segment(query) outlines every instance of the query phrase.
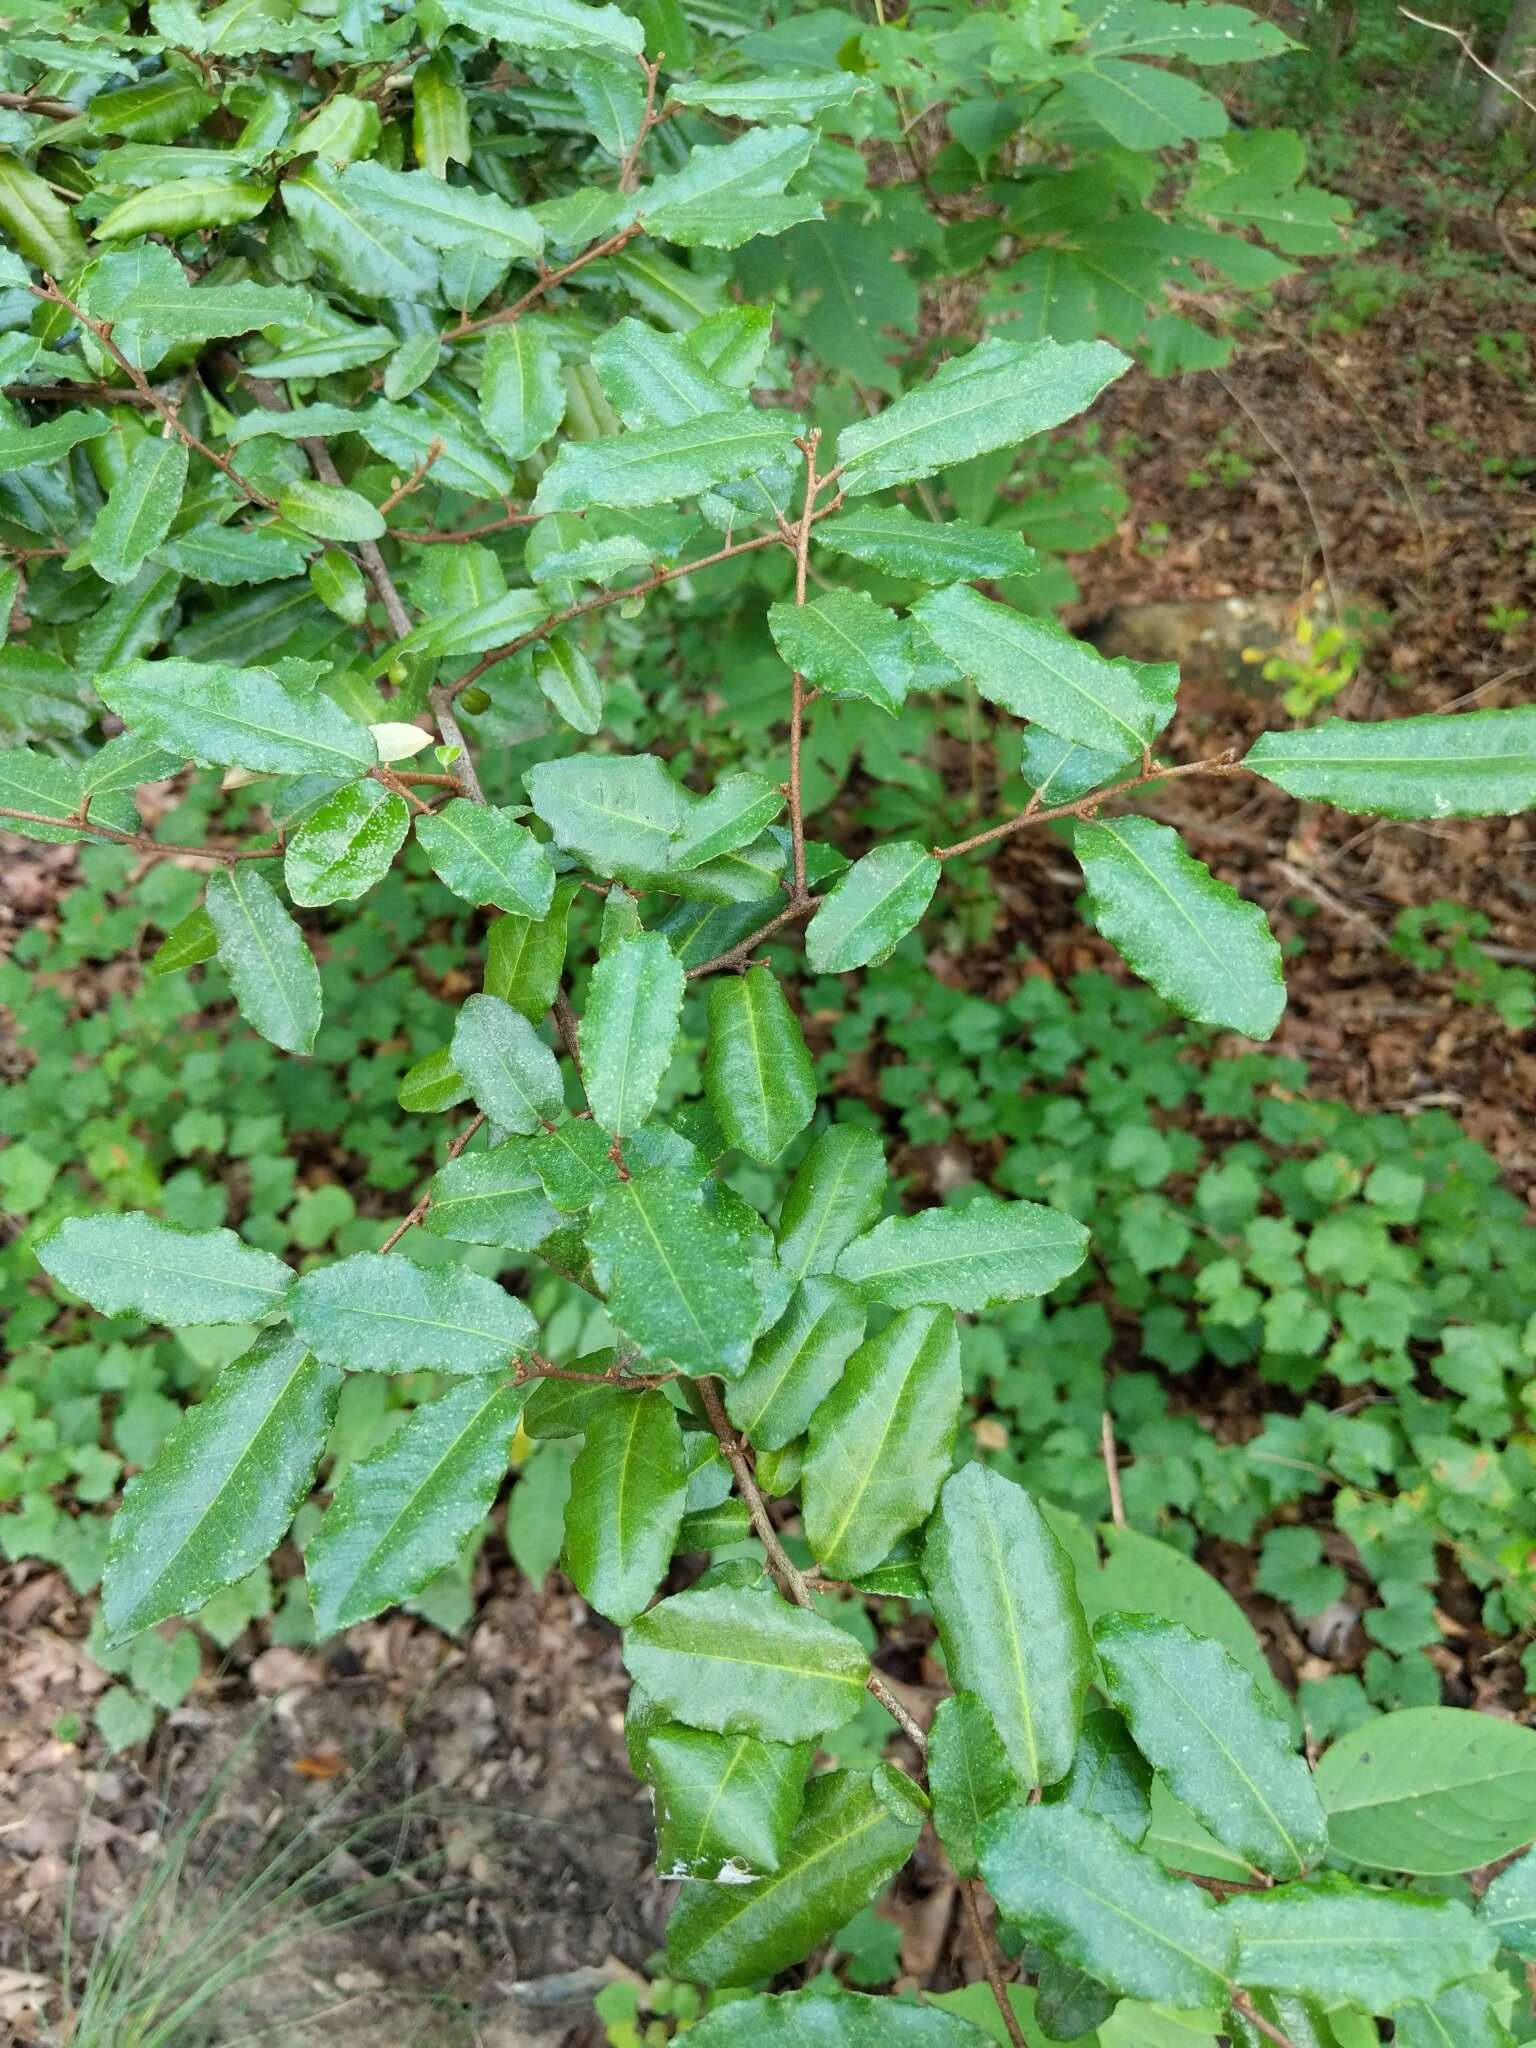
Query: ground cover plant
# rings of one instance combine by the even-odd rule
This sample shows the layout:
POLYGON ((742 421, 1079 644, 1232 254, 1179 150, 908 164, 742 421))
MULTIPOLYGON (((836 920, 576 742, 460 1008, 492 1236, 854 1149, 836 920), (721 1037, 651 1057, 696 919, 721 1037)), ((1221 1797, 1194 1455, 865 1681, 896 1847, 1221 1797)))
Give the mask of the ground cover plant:
MULTIPOLYGON (((1189 68, 1277 55, 1287 39, 1231 5, 788 14, 475 0, 311 13, 158 2, 147 18, 43 8, 6 50, 0 523, 11 639, 0 652, 0 819, 29 841, 92 847, 74 943, 99 958, 156 927, 155 982, 116 1013, 153 1032, 226 987, 246 1028, 235 1075, 189 1059, 169 1144, 182 1161, 250 1161, 237 1235, 217 1176, 147 1157, 108 1115, 79 1133, 106 1204, 81 1199, 48 1111, 4 1171, 52 1296, 28 1273, 6 1469, 24 1524, 7 1546, 103 1584, 98 1653, 121 1669, 104 1732, 130 1742, 189 1684, 184 1615, 228 1637, 273 1601, 266 1561, 292 1531, 305 1556, 288 1626, 326 1637, 410 1599, 446 1620, 515 1456, 529 1552, 557 1518, 563 1570, 624 1636, 634 1766, 653 1790, 672 1975, 714 1990, 699 2043, 1067 2038, 1333 2042, 1508 2039, 1533 1910, 1524 1862, 1477 1898, 1457 1881, 1536 1837, 1531 1731, 1439 1703, 1423 1659, 1435 1539, 1453 1538, 1501 1619, 1524 1625, 1525 1538, 1485 1482, 1519 1397, 1522 1246, 1452 1132, 1361 1130, 1234 1056, 1205 1068, 1205 1108, 1253 1131, 1207 1164, 1198 1138, 1156 1120, 1187 1092, 1158 1051, 1159 1018, 1101 987, 948 1013, 913 940, 925 912, 1017 834, 1051 827, 1079 866, 1092 924, 1194 1026, 1265 1040, 1285 1008, 1282 953, 1263 916, 1135 802, 1158 785, 1242 777, 1367 818, 1502 817, 1536 805, 1536 709, 1325 722, 1166 760, 1177 668, 1105 657, 1050 621, 1051 467, 1086 454, 1033 452, 1034 502, 1001 495, 1020 456, 1130 370, 1219 362, 1231 343, 1205 299, 1258 291, 1344 230, 1284 131, 1238 131, 1189 68), (1329 1486, 1380 1596, 1365 1684, 1296 1717, 1238 1610, 1196 1564, 1127 1525, 1171 1507, 1220 1536, 1303 1499, 1329 1486), (993 2009, 762 1987, 807 1959, 901 1872, 930 1818, 963 1891, 993 2009), (986 1104, 1007 1144, 986 1188, 913 1206, 890 1183, 882 1118, 810 1053, 800 1015, 824 980, 915 1036, 883 1099, 920 1126, 986 1104), (1256 1365, 1288 1398, 1233 1473, 1188 1441, 1148 1371, 1117 1378, 1103 1451, 1113 1514, 1098 1532, 1083 1471, 1104 1360, 1100 1269, 1161 1368, 1256 1365), (411 1184, 418 1134, 462 1107, 428 1184, 386 1230, 345 1190, 298 1186, 284 1130, 321 1129, 389 1191, 411 1184), (909 1603, 931 1614, 952 1690, 924 1728, 881 1667, 877 1624, 909 1603), (970 820, 933 765, 956 733, 990 749, 991 817, 970 820), (1388 1390, 1394 1416, 1345 1430, 1304 1398, 1320 1377, 1388 1390), (966 1455, 966 1377, 1020 1426, 994 1464, 966 1455), (891 786, 855 844, 839 802, 857 773, 891 786), (105 1542, 48 1489, 106 1500, 133 1466, 105 1542), (1088 1048, 1081 1100, 1017 1092, 1088 1048), (977 1066, 924 1070, 925 1041, 957 1028, 977 1066), (1449 1249, 1476 1208, 1480 1268, 1449 1249), (1121 1498, 1118 1423, 1137 1452, 1121 1498)), ((1307 1616, 1343 1590, 1300 1517, 1265 1537, 1267 1588, 1307 1616)), ((40 1046, 34 1099, 65 1080, 25 945, 10 970, 40 1046)), ((109 1015, 86 1105, 136 1081, 109 1015)))

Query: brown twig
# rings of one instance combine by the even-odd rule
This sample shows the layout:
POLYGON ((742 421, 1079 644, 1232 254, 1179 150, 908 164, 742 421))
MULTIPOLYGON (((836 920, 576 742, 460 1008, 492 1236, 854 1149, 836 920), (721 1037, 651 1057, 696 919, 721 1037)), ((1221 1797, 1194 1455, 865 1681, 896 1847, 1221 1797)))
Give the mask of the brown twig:
POLYGON ((1012 2006, 1002 1974, 1000 1953, 983 1919, 978 1895, 983 1889, 979 1879, 971 1876, 962 1882, 961 1891, 966 1914, 995 2003, 1013 2048, 1028 2048, 1028 2043, 1012 2006))
POLYGON ((487 801, 462 730, 454 710, 452 690, 446 686, 433 686, 428 693, 428 703, 436 719, 444 742, 458 750, 455 764, 464 795, 472 802, 483 805, 487 801))
POLYGON ((1467 32, 1454 26, 1421 16, 1405 6, 1399 5, 1397 12, 1416 24, 1449 36, 1458 42, 1466 56, 1483 75, 1514 98, 1529 111, 1536 113, 1536 103, 1524 95, 1513 83, 1482 60, 1478 55, 1467 32))
POLYGON ((45 274, 42 286, 28 285, 28 290, 40 300, 60 306, 95 340, 127 376, 140 401, 154 410, 188 450, 201 456, 222 473, 248 501, 276 512, 278 502, 247 481, 227 457, 212 449, 185 426, 175 405, 154 390, 144 372, 130 361, 112 337, 111 324, 102 322, 85 313, 74 300, 68 297, 53 279, 45 274))
POLYGON ((822 899, 814 895, 807 895, 802 898, 792 900, 774 916, 736 945, 704 962, 686 969, 686 978, 691 979, 743 966, 753 955, 762 942, 782 927, 818 908, 822 899))
POLYGON ((404 528, 392 529, 392 537, 398 541, 415 545, 467 545, 484 537, 510 529, 537 523, 541 515, 509 508, 503 516, 475 527, 453 530, 428 530, 416 531, 404 528))
POLYGON ((1113 1419, 1107 1407, 1101 1413, 1101 1446, 1110 1500, 1112 1524, 1117 1530, 1127 1527, 1113 1419))
POLYGON ((534 285, 511 306, 475 319, 464 318, 454 327, 444 331, 442 337, 444 343, 451 344, 497 326, 514 323, 527 310, 551 290, 593 262, 616 253, 643 231, 642 223, 637 218, 615 233, 590 245, 565 264, 552 271, 545 272, 534 285))
MULTIPOLYGON (((793 899, 798 902, 807 895, 805 835, 802 790, 802 749, 806 691, 801 671, 792 672, 792 689, 787 796, 792 840, 793 899)), ((818 489, 816 461, 821 430, 813 428, 800 445, 805 456, 805 479, 802 515, 792 531, 795 562, 794 602, 798 608, 805 605, 809 549, 818 489)))
MULTIPOLYGON (((409 1230, 423 1220, 431 1205, 429 1192, 424 1192, 408 1214, 399 1221, 379 1248, 381 1254, 390 1252, 409 1230)), ((450 1160, 458 1158, 486 1121, 484 1112, 478 1112, 467 1126, 448 1146, 446 1157, 450 1160)))
POLYGON ((377 507, 381 515, 387 515, 400 502, 420 489, 428 473, 444 451, 444 444, 435 437, 430 443, 427 453, 411 472, 377 507))
POLYGON ((92 835, 106 842, 130 847, 155 860, 186 856, 232 864, 237 862, 281 857, 285 849, 281 843, 255 848, 245 848, 162 843, 145 834, 122 831, 82 816, 64 817, 12 808, 0 808, 0 819, 50 826, 73 833, 92 835))
POLYGON ((1277 2048, 1296 2048, 1290 2036, 1258 2012, 1251 1998, 1245 1991, 1235 1991, 1231 2001, 1234 2010, 1241 2014, 1245 2020, 1277 2048))
POLYGON ((646 79, 646 91, 642 118, 636 134, 621 163, 618 190, 625 195, 633 192, 639 180, 640 157, 645 142, 653 129, 664 116, 656 111, 657 82, 666 53, 658 52, 654 61, 648 61, 642 53, 637 58, 646 79))
POLYGON ((0 108, 34 114, 58 120, 73 120, 79 117, 82 110, 61 99, 42 96, 34 96, 28 92, 0 91, 0 108))
POLYGON ((1055 806, 1041 807, 1036 798, 1017 816, 946 847, 932 848, 934 857, 944 862, 974 851, 1032 825, 1067 817, 1091 819, 1105 802, 1150 784, 1195 775, 1222 775, 1236 771, 1243 765, 1230 749, 1221 754, 1193 763, 1169 767, 1157 765, 1109 788, 1094 791, 1074 801, 1055 806))

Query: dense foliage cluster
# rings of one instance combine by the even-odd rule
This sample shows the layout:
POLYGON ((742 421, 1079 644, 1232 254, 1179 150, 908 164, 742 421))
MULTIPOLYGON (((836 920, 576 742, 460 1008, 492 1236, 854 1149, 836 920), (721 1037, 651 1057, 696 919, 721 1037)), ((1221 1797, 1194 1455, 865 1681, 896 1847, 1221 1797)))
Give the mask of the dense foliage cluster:
MULTIPOLYGON (((156 0, 147 17, 39 5, 5 47, 0 529, 10 641, 0 652, 0 819, 30 841, 84 843, 93 956, 162 931, 152 981, 119 1014, 149 1033, 225 987, 258 1039, 185 1061, 168 1148, 236 1170, 163 1172, 131 1128, 164 1086, 108 1028, 86 1082, 32 990, 37 1136, 4 1170, 38 1264, 82 1315, 80 1344, 29 1351, 5 1406, 21 1551, 102 1581, 101 1653, 121 1669, 115 1737, 186 1688, 186 1614, 227 1637, 271 1602, 266 1561, 293 1529, 305 1556, 289 1624, 326 1636, 414 1598, 443 1617, 515 1457, 513 1553, 545 1552, 624 1634, 634 1762, 654 1793, 673 1973, 724 1991, 694 2032, 711 2043, 977 2042, 976 2025, 941 2005, 756 1989, 804 1960, 896 1876, 931 1818, 973 1914, 1007 2037, 1333 2042, 1503 2039, 1513 1990, 1496 1957, 1536 1950, 1531 1875, 1518 1863, 1481 1900, 1382 1879, 1456 1877, 1536 1837, 1531 1732, 1425 1702, 1343 1733, 1316 1765, 1241 1613, 1179 1550, 1080 1520, 1083 1411, 1105 1356, 1089 1279, 1106 1269, 1162 1367, 1255 1361, 1294 1397, 1323 1374, 1390 1390, 1395 1416, 1347 1431, 1295 1401, 1268 1425, 1274 1465, 1354 1488, 1389 1654, 1425 1642, 1423 1527, 1372 1529, 1374 1479, 1416 1458, 1447 1502, 1508 1408, 1521 1252, 1486 1214, 1480 1274, 1446 1249, 1482 1169, 1309 1113, 1240 1058, 1207 1068, 1206 1107, 1255 1129, 1215 1160, 1150 1114, 1189 1091, 1100 990, 950 1011, 930 987, 887 1103, 929 1122, 1004 1092, 993 1188, 909 1210, 889 1180, 883 1120, 815 1067, 778 946, 804 942, 803 996, 826 977, 856 1032, 866 998, 901 1043, 923 918, 946 876, 1026 828, 1066 833, 1097 928, 1165 1001, 1200 1026, 1266 1039, 1285 1006, 1280 950, 1260 912, 1125 799, 1172 776, 1259 775, 1293 796, 1398 819, 1501 815, 1536 804, 1536 709, 1321 725, 1178 764, 1156 751, 1177 709, 1175 668, 1108 659, 1042 617, 1049 508, 1002 495, 1024 445, 1079 415, 1140 351, 1154 368, 1219 359, 1212 305, 1339 239, 1341 206, 1306 186, 1294 137, 1239 133, 1190 69, 1272 55, 1286 39, 1226 3, 923 8, 910 19, 559 0, 350 0, 337 10, 156 0), (399 1123, 470 1106, 416 1203, 385 1233, 330 1181, 299 1182, 284 1134, 309 1127, 402 1187, 419 1144, 399 1123), (925 1729, 880 1666, 868 1601, 925 1606, 953 1688, 925 1729), (996 821, 958 829, 926 752, 960 720, 995 731, 996 821), (856 769, 893 783, 903 827, 848 845, 834 803, 856 769), (958 1456, 968 1373, 1021 1421, 1002 1464, 958 1456), (49 1488, 106 1500, 129 1467, 104 1556, 49 1488), (1072 1102, 1043 1094, 1105 1027, 1118 1038, 1072 1102), (1409 1382, 1428 1342, 1453 1412, 1409 1382), (103 1203, 61 1167, 66 1116, 103 1203), (1008 1991, 979 1899, 1029 1980, 1008 1991)), ((1139 1373, 1119 1382, 1125 1423, 1151 1422, 1133 1503, 1241 1531, 1306 1488, 1207 1468, 1139 1373)), ((1273 1542, 1264 1569, 1303 1612, 1336 1589, 1315 1554, 1273 1542)), ((28 1273, 23 1342, 57 1314, 28 1273)), ((1496 1599, 1523 1576, 1501 1553, 1478 1567, 1496 1599)), ((1378 1702, 1420 1698, 1388 1670, 1378 1702)))

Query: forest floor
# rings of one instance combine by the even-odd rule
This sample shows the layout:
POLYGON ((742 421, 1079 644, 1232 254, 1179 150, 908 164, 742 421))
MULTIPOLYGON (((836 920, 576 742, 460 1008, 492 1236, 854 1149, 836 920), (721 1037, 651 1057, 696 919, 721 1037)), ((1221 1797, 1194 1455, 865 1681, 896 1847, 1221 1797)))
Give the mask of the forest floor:
MULTIPOLYGON (((89 1609, 54 1571, 22 1565, 0 1574, 0 2044, 38 2039, 38 1998, 57 1977, 66 1918, 86 1945, 123 1912, 182 1828, 191 1828, 173 1920, 237 1896, 252 1867, 306 1824, 322 1846, 348 1840, 321 1885, 346 1920, 346 1887, 385 1877, 366 1919, 284 1945, 251 1987, 219 1996, 223 2037, 356 2048, 598 2042, 590 1995, 605 1975, 642 1970, 659 1943, 668 1897, 649 1880, 649 1806, 625 1764, 618 1637, 557 1579, 535 1594, 493 1542, 480 1563, 475 1622, 455 1643, 407 1616, 362 1626, 322 1652, 298 1652, 248 1630, 218 1673, 169 1716, 147 1772, 124 1756, 108 1765, 56 1737, 58 1719, 110 1682, 82 1653, 89 1609)), ((1356 717, 1528 700, 1536 662, 1531 569, 1536 533, 1536 290, 1514 282, 1488 248, 1487 193, 1429 230, 1399 209, 1400 233, 1327 285, 1307 274, 1279 295, 1274 315, 1225 371, 1167 380, 1128 376, 1098 410, 1103 446, 1119 455, 1132 503, 1115 540, 1073 566, 1086 595, 1075 622, 1115 651, 1180 658, 1194 687, 1171 745, 1188 758, 1274 721, 1273 687, 1259 684, 1240 648, 1293 643, 1297 618, 1342 619, 1361 643, 1360 671, 1332 707, 1356 717)), ((1173 785, 1158 800, 1220 873, 1266 905, 1283 936, 1300 939, 1280 1048, 1305 1055, 1328 1090, 1365 1109, 1450 1108, 1527 1195, 1536 1183, 1536 1046, 1387 945, 1399 910, 1442 898, 1480 911, 1503 961, 1536 966, 1536 827, 1526 820, 1365 827, 1324 809, 1298 815, 1278 791, 1198 808, 1173 785)), ((1010 952, 1023 939, 1061 976, 1110 959, 1072 914, 1075 889, 1049 839, 1017 838, 999 868, 1010 952)), ((919 1867, 901 1912, 904 1973, 967 1972, 955 1898, 919 1867)), ((71 878, 72 852, 32 847, 8 906, 13 921, 47 918, 71 878)), ((1003 958, 968 960, 967 982, 984 993, 1003 958)), ((1419 173, 1374 162, 1368 175, 1412 191, 1419 173)), ((923 1660, 915 1648, 901 1675, 921 1706, 923 1660)))

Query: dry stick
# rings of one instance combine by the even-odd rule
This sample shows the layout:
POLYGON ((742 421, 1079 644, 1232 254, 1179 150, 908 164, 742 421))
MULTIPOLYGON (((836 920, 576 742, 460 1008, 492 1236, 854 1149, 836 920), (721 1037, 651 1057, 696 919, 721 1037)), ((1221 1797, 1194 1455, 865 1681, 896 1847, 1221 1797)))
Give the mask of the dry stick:
POLYGON ((282 857, 285 848, 279 843, 257 848, 239 848, 158 842, 146 834, 121 831, 90 819, 44 814, 22 809, 0 808, 0 819, 50 826, 71 832, 94 835, 107 842, 130 847, 154 859, 189 856, 231 864, 241 861, 282 857))
POLYGON ((1105 1408, 1101 1415, 1101 1445, 1110 1499, 1112 1523, 1116 1529, 1126 1528, 1126 1519, 1113 1421, 1109 1408, 1105 1408))
POLYGON ((1259 2013, 1246 1992, 1239 1991, 1234 1993, 1231 2003, 1234 2009, 1241 2014, 1248 2023, 1278 2048, 1296 2048, 1289 2036, 1259 2013))
POLYGON ((244 479, 228 458, 214 451, 185 426, 176 407, 154 390, 144 372, 131 362, 112 338, 111 325, 92 318, 61 290, 55 281, 45 274, 42 286, 28 285, 28 290, 44 302, 59 305, 90 334, 127 375, 140 401, 154 410, 189 451, 200 455, 225 476, 249 502, 276 512, 278 503, 244 479))
POLYGON ((0 93, 0 108, 34 114, 58 120, 78 119, 82 110, 61 99, 46 97, 35 97, 26 92, 4 91, 0 93))
POLYGON ((415 531, 403 528, 392 529, 392 538, 413 545, 467 545, 480 539, 509 529, 538 523, 541 515, 509 508, 503 516, 476 527, 453 530, 433 530, 415 531))
POLYGON ((658 52, 654 61, 648 61, 642 54, 636 57, 647 80, 642 119, 634 139, 622 161, 617 191, 626 195, 633 192, 638 182, 641 151, 648 136, 664 115, 657 112, 655 104, 658 78, 665 58, 665 52, 658 52))
POLYGON ((1329 541, 1309 486, 1295 463, 1285 449, 1273 436, 1249 403, 1217 369, 1210 372, 1232 401, 1243 413, 1260 437, 1290 475, 1302 499, 1313 527, 1335 618, 1342 622, 1344 611, 1340 585, 1335 575, 1329 541))
POLYGON ((1103 804, 1113 798, 1154 783, 1195 775, 1222 775, 1238 771, 1243 765, 1230 749, 1221 754, 1193 763, 1167 767, 1155 764, 1131 778, 1068 803, 1041 808, 1037 799, 1014 817, 952 845, 932 848, 934 857, 943 862, 967 854, 1028 827, 1066 817, 1092 818, 1103 804))
POLYGON ((1013 2048, 1028 2048, 1028 2043, 1013 2009, 1001 1971, 999 1954, 982 1917, 978 1895, 982 1888, 979 1879, 972 1877, 962 1881, 961 1891, 966 1915, 982 1961, 987 1981, 1013 2048))
POLYGON ((1479 71, 1503 90, 1509 93, 1527 110, 1536 113, 1536 103, 1527 97, 1509 80, 1485 63, 1477 54, 1467 33, 1453 26, 1418 15, 1405 6, 1399 5, 1397 12, 1412 22, 1451 37, 1459 43, 1464 53, 1479 71))

